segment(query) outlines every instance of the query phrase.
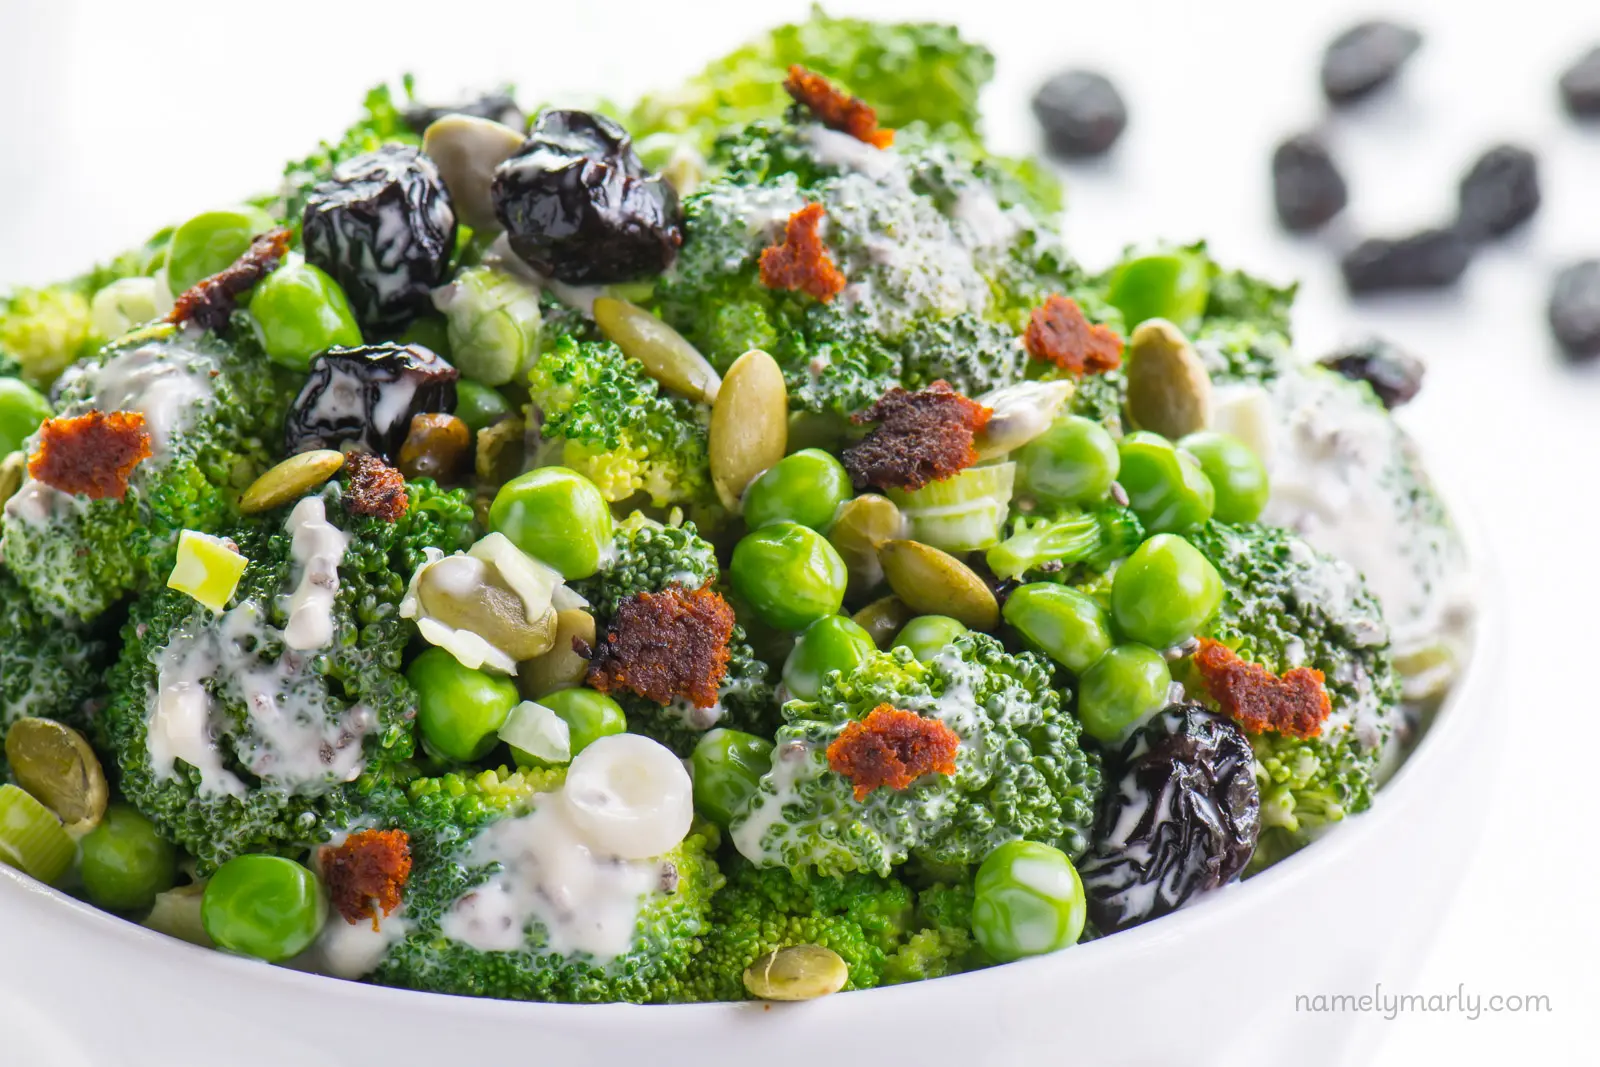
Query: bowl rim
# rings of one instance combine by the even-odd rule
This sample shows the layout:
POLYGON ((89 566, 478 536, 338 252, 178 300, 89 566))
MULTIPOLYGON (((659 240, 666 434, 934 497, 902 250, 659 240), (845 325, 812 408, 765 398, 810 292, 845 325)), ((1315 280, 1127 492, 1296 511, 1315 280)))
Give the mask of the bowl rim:
MULTIPOLYGON (((1130 956, 1193 932, 1224 924, 1267 892, 1291 892, 1294 886, 1325 875, 1421 796, 1419 780, 1428 776, 1468 730, 1492 713, 1496 682, 1505 658, 1504 589, 1480 527, 1464 518, 1477 513, 1452 510, 1451 516, 1460 536, 1473 593, 1465 664, 1413 750, 1379 791, 1383 802, 1346 819, 1309 845, 1245 882, 1236 882, 1158 920, 1058 952, 951 976, 853 992, 850 1002, 868 994, 885 1009, 932 981, 949 991, 956 982, 973 992, 997 970, 1042 982, 1048 975, 1097 968, 1113 951, 1130 956), (1483 705, 1475 715, 1461 706, 1483 705)), ((506 1000, 388 987, 279 966, 182 941, 103 910, 0 863, 0 915, 10 907, 36 902, 90 937, 118 939, 124 948, 167 954, 168 962, 190 961, 199 977, 210 971, 218 982, 259 981, 280 996, 342 996, 376 1010, 445 1010, 514 1023, 582 1019, 591 1023, 601 1014, 672 1013, 674 1018, 700 1017, 790 1007, 755 1001, 659 1005, 616 1003, 579 1004, 506 1000)), ((827 1009, 814 1003, 803 1006, 810 1012, 827 1009)), ((1443 498, 1458 503, 1462 497, 1451 492, 1443 498)))

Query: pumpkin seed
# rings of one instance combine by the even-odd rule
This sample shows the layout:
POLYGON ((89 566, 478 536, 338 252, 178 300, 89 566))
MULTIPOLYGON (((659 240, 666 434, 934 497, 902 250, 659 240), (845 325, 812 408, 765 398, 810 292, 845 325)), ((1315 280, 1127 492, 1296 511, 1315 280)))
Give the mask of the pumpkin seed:
POLYGON ((326 482, 343 467, 345 459, 341 452, 332 450, 313 450, 291 456, 265 472, 250 485, 241 496, 239 507, 244 514, 254 514, 267 511, 298 499, 309 491, 326 482))
POLYGON ((751 995, 764 1000, 785 1001, 801 1001, 814 999, 840 991, 848 981, 849 971, 845 961, 835 952, 819 945, 805 944, 778 949, 761 956, 745 970, 743 977, 745 987, 751 995))
POLYGON ((781 370, 771 356, 760 350, 750 350, 732 364, 713 407, 709 432, 709 461, 714 485, 723 504, 731 511, 739 512, 746 487, 761 473, 784 457, 787 443, 787 393, 781 370))
POLYGON ((523 133, 513 128, 485 118, 461 114, 448 114, 433 122, 424 132, 423 151, 435 164, 445 185, 457 217, 476 231, 498 231, 501 227, 495 214, 491 190, 494 170, 499 164, 514 154, 524 141, 523 133))
POLYGON ((498 568, 471 555, 454 555, 427 565, 417 584, 418 601, 425 615, 453 629, 476 634, 515 661, 531 660, 549 651, 554 644, 557 614, 548 607, 542 615, 529 619, 529 604, 505 581, 498 568))
POLYGON ((100 762, 80 732, 51 719, 26 717, 14 721, 6 736, 4 750, 16 782, 58 816, 71 836, 78 837, 95 828, 103 818, 109 797, 108 785, 100 762))
POLYGON ((1150 319, 1136 328, 1128 344, 1126 362, 1128 418, 1135 428, 1154 432, 1175 441, 1184 436, 1208 428, 1213 420, 1213 397, 1211 379, 1194 348, 1176 325, 1161 319, 1150 319))
POLYGON ((855 613, 853 620, 867 632, 879 649, 888 648, 896 635, 915 614, 898 596, 890 595, 874 601, 855 613))
POLYGON ((918 614, 942 614, 956 619, 973 630, 992 631, 999 622, 999 608, 994 594, 973 570, 950 554, 915 541, 891 539, 879 547, 878 554, 890 587, 903 602, 918 614))
POLYGON ((9 454, 0 461, 0 506, 4 505, 20 488, 25 478, 26 462, 26 454, 19 450, 9 454))
POLYGON ((426 477, 442 483, 450 482, 459 470, 472 442, 471 432, 464 421, 453 415, 438 413, 424 413, 413 416, 407 436, 398 456, 398 469, 406 479, 426 477))
POLYGON ((977 398, 977 402, 991 409, 992 414, 984 429, 976 435, 975 444, 980 461, 1004 455, 1025 445, 1046 431, 1073 396, 1075 384, 1068 379, 1048 382, 1024 382, 992 391, 977 398))
POLYGON ((480 483, 489 488, 497 488, 523 471, 526 454, 526 425, 523 419, 512 416, 482 429, 476 435, 475 474, 480 483))
POLYGON ((846 564, 848 575, 847 595, 863 597, 883 581, 883 569, 877 554, 878 547, 886 541, 903 536, 906 523, 899 508, 885 496, 869 493, 853 498, 842 505, 828 534, 828 539, 846 564))
POLYGON ((711 364, 677 331, 649 312, 629 302, 611 297, 599 297, 594 302, 593 312, 595 321, 605 336, 619 347, 626 356, 641 363, 649 375, 665 387, 699 402, 710 404, 716 401, 722 382, 711 364))
POLYGON ((553 645, 545 654, 519 664, 517 678, 518 689, 525 698, 535 700, 557 690, 581 685, 587 676, 589 661, 573 649, 574 637, 593 649, 596 639, 596 624, 592 614, 580 609, 568 609, 557 613, 553 645))

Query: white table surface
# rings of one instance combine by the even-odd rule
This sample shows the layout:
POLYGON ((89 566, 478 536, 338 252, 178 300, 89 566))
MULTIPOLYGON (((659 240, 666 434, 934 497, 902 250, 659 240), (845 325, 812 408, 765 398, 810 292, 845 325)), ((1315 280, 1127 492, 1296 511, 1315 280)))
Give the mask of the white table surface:
MULTIPOLYGON (((1060 64, 1089 64, 1110 72, 1128 97, 1133 123, 1110 160, 1071 171, 1067 231, 1079 258, 1100 266, 1127 242, 1208 237, 1222 260, 1305 282, 1297 322, 1301 344, 1313 352, 1376 329, 1429 358, 1429 384, 1405 417, 1477 513, 1510 591, 1513 722, 1482 848, 1423 972, 1385 982, 1386 992, 1547 995, 1549 1013, 1404 1015, 1391 1023, 1379 1065, 1594 1062, 1597 1054, 1600 788, 1592 753, 1600 712, 1593 681, 1600 585, 1595 529, 1600 520, 1600 368, 1574 371, 1559 362, 1542 324, 1550 274, 1568 259, 1600 255, 1600 127, 1579 132, 1557 109, 1553 79, 1567 60, 1600 38, 1600 8, 1579 2, 1444 0, 1386 3, 1383 12, 1415 18, 1429 36, 1397 91, 1328 125, 1353 189, 1353 206, 1324 239, 1289 240, 1274 228, 1266 164, 1276 138, 1320 121, 1315 60, 1327 36, 1367 10, 1338 2, 966 3, 886 0, 832 5, 855 14, 958 19, 1000 54, 1000 72, 987 101, 993 135, 1007 149, 1032 149, 1027 97, 1038 80, 1060 64), (1540 152, 1546 207, 1527 231, 1482 255, 1455 293, 1352 305, 1342 297, 1331 245, 1356 233, 1408 228, 1449 217, 1458 175, 1479 150, 1505 138, 1540 152)), ((773 20, 804 16, 800 0, 749 2, 433 3, 278 0, 272 4, 0 0, 0 283, 40 281, 75 272, 167 223, 272 185, 283 163, 341 128, 370 84, 412 69, 436 97, 509 77, 532 99, 575 89, 620 97, 673 80, 773 20)), ((1352 923, 1384 901, 1351 901, 1349 912, 1307 920, 1352 923)), ((1290 999, 1264 976, 1261 988, 1240 995, 1290 999)))

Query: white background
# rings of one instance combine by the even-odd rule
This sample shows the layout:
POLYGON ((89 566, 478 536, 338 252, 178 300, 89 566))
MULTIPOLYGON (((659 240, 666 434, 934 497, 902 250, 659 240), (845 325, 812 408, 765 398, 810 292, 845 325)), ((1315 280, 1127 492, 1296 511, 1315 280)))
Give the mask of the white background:
MULTIPOLYGON (((1600 10, 1592 2, 1492 4, 1469 0, 1385 4, 1384 13, 1413 17, 1429 37, 1396 92, 1326 124, 1353 187, 1353 208, 1321 239, 1286 239, 1273 226, 1266 163, 1278 136, 1325 121, 1314 73, 1321 43, 1364 10, 1329 1, 1022 3, 836 2, 834 12, 958 19, 1000 55, 1000 72, 987 100, 992 134, 1008 150, 1034 148, 1026 101, 1037 80, 1064 63, 1098 66, 1114 76, 1129 100, 1133 123, 1111 160, 1069 172, 1068 234, 1079 257, 1098 267, 1129 242, 1207 237, 1222 260, 1305 283, 1297 320, 1300 345, 1313 352, 1376 329, 1429 358, 1428 388, 1405 416, 1483 529, 1510 595, 1512 717, 1476 863, 1449 910, 1444 934, 1419 975, 1395 974, 1384 986, 1396 992, 1549 995, 1550 1015, 1407 1016, 1390 1023, 1381 1065, 1594 1062, 1600 1043, 1600 901, 1597 653, 1600 371, 1565 368, 1546 337, 1542 311, 1551 273, 1569 259, 1600 255, 1600 126, 1582 132, 1560 114, 1553 81, 1566 61, 1600 39, 1600 10), (1503 138, 1527 144, 1541 153, 1546 208, 1527 231, 1480 256, 1458 292, 1351 306, 1339 289, 1332 251, 1353 236, 1447 220, 1458 175, 1478 151, 1503 138)), ((339 132, 370 84, 412 69, 435 97, 506 78, 518 82, 525 102, 574 90, 622 97, 675 80, 772 21, 804 16, 804 2, 439 3, 169 3, 0 0, 0 283, 53 280, 138 241, 158 226, 271 186, 284 162, 339 132)), ((1385 901, 1351 901, 1346 914, 1309 916, 1307 922, 1355 924, 1385 901)), ((1280 996, 1268 978, 1244 997, 1280 996)), ((1129 1006, 1141 1019, 1159 1020, 1158 1005, 1129 1006)))

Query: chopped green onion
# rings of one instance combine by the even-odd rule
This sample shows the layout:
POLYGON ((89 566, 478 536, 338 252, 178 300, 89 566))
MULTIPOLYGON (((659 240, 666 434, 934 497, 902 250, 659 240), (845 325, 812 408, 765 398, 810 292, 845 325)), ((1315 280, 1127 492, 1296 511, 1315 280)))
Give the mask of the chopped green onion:
POLYGON ((532 701, 524 701, 513 708, 498 732, 500 739, 513 747, 551 764, 566 764, 572 759, 570 725, 550 708, 532 701))
POLYGON ((248 562, 230 541, 186 528, 180 534, 176 561, 167 581, 168 587, 184 592, 216 614, 223 611, 235 591, 248 562))
POLYGON ((0 784, 0 861, 48 884, 57 882, 70 868, 75 852, 75 845, 56 816, 18 785, 0 784))
POLYGON ((901 510, 909 524, 908 538, 948 552, 961 552, 986 548, 998 543, 1013 493, 1016 464, 1007 462, 969 468, 947 479, 930 483, 915 491, 889 490, 887 495, 901 510))

